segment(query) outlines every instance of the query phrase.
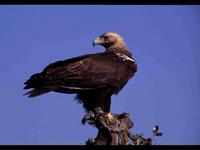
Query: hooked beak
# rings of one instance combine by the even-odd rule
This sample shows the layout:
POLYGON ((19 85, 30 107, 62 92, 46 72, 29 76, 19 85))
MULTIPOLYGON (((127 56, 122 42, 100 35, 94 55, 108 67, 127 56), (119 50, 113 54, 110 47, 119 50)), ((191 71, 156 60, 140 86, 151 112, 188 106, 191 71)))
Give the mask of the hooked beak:
POLYGON ((105 41, 101 41, 103 40, 99 38, 101 37, 97 37, 94 41, 93 39, 93 46, 103 44, 104 42, 105 41))

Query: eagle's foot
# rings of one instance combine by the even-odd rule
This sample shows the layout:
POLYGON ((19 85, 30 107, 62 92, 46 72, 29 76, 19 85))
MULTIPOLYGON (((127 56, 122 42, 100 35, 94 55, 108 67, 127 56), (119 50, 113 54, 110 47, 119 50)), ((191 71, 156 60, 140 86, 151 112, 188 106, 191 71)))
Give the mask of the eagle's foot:
POLYGON ((89 124, 93 124, 95 120, 95 114, 91 111, 90 111, 86 113, 83 118, 81 122, 82 122, 82 123, 84 126, 87 121, 89 124))
POLYGON ((115 119, 114 118, 114 114, 113 116, 111 112, 107 113, 105 116, 108 120, 111 124, 115 119))

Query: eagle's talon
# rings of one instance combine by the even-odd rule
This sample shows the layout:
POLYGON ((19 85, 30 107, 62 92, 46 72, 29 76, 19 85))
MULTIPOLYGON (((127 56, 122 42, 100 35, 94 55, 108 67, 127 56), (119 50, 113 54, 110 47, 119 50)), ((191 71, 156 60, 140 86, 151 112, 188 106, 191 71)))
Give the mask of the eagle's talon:
POLYGON ((85 125, 87 120, 85 117, 84 117, 81 122, 84 126, 85 125))
POLYGON ((113 116, 111 112, 110 112, 106 114, 106 117, 111 124, 114 120, 114 114, 113 116))

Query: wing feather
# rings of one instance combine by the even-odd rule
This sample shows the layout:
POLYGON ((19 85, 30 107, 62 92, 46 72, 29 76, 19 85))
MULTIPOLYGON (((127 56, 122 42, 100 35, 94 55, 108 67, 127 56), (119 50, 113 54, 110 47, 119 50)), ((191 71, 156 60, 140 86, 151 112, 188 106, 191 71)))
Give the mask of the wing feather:
POLYGON ((75 91, 78 90, 94 89, 98 88, 102 88, 116 83, 119 78, 118 67, 116 63, 116 65, 110 60, 108 60, 112 58, 106 58, 109 56, 102 54, 104 53, 99 53, 97 54, 89 55, 85 57, 79 57, 79 59, 75 58, 75 60, 68 61, 70 60, 61 61, 51 64, 44 69, 43 74, 45 79, 50 83, 57 86, 57 87, 70 90, 71 89, 75 91))

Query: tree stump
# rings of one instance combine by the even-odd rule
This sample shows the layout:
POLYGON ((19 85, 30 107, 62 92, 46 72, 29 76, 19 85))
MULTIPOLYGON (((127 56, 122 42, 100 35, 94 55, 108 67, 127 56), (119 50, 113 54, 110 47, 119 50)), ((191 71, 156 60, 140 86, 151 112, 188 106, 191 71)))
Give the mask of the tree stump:
MULTIPOLYGON (((134 125, 129 116, 129 113, 116 114, 112 114, 113 117, 112 120, 109 120, 108 115, 107 113, 103 112, 101 108, 97 108, 94 112, 90 111, 83 117, 82 122, 83 124, 87 123, 97 128, 98 129, 98 133, 96 138, 94 139, 91 138, 86 141, 86 145, 152 145, 152 138, 145 138, 141 135, 137 134, 133 134, 130 130, 134 125)), ((161 136, 161 133, 159 133, 159 136, 161 136)), ((155 129, 153 132, 155 133, 155 129)), ((153 135, 156 136, 156 134, 153 135)))

